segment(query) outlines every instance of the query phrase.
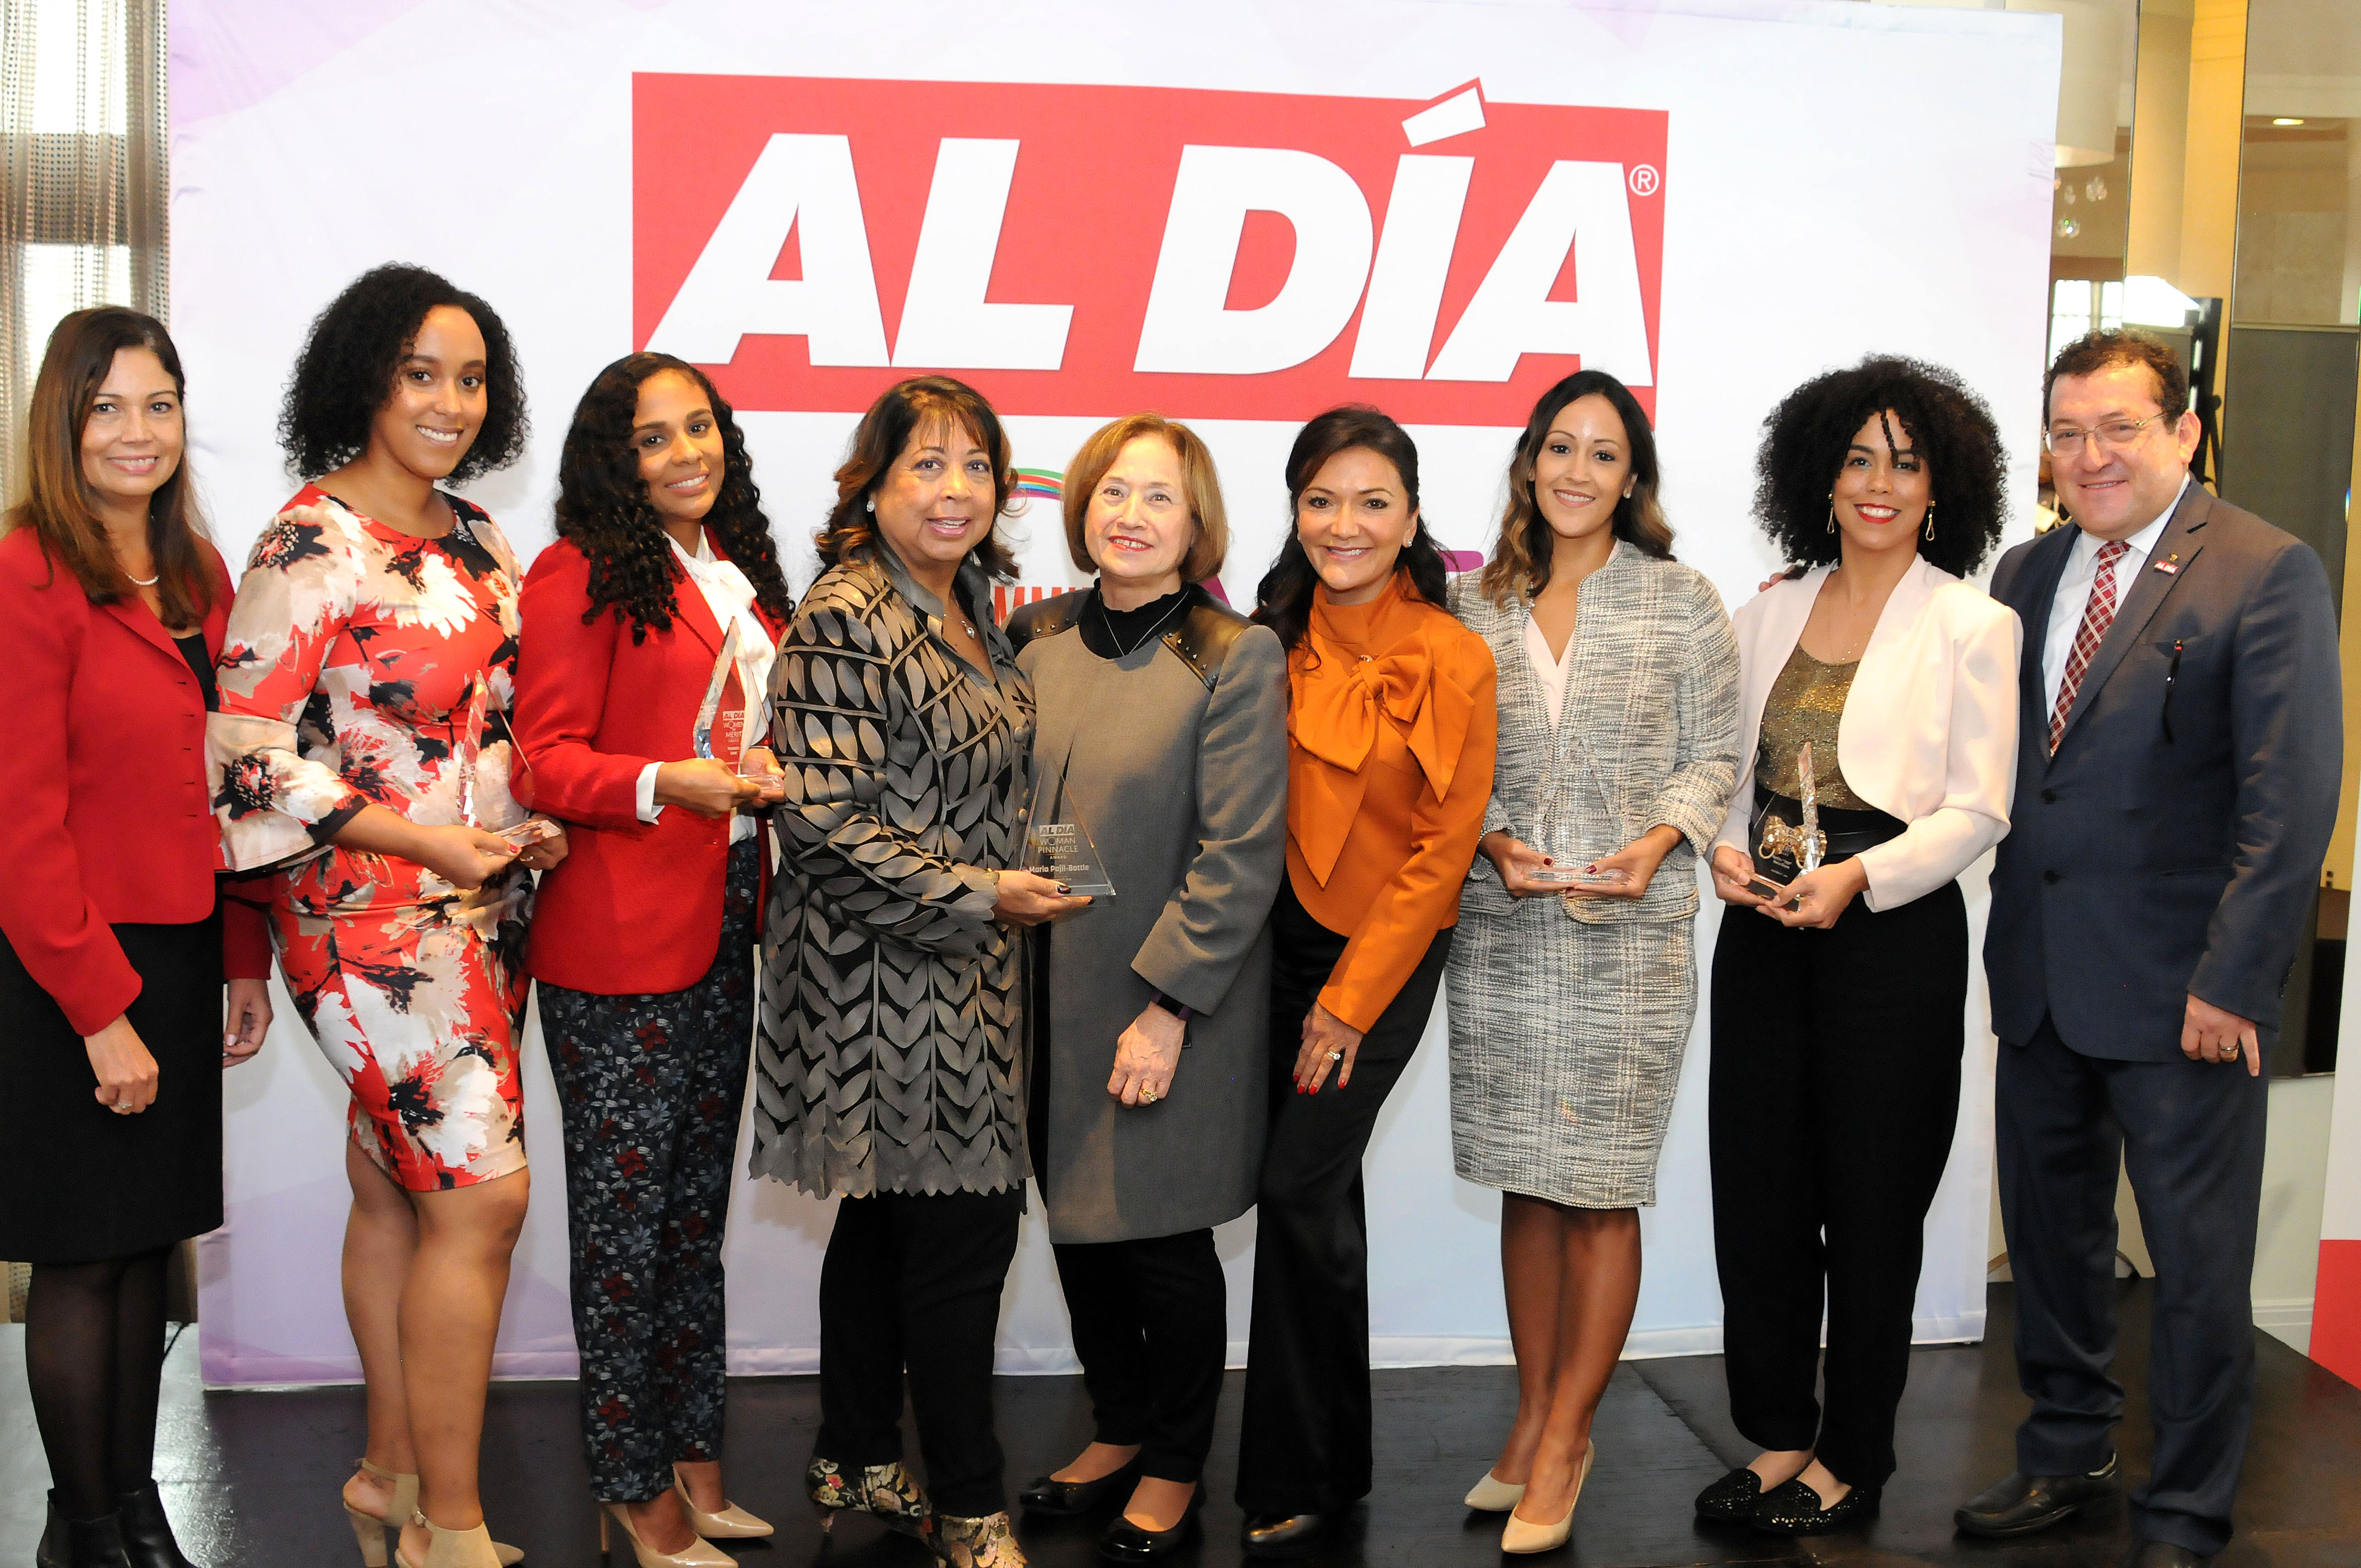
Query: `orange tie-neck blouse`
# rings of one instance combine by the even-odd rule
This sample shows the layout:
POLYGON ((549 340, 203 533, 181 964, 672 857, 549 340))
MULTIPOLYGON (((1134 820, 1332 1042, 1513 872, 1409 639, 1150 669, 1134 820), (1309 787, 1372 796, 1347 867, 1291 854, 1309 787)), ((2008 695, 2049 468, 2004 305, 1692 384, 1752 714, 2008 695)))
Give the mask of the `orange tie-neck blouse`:
POLYGON ((1364 605, 1338 605, 1319 587, 1304 639, 1290 654, 1290 790, 1287 859, 1292 890, 1315 921, 1350 938, 1318 1000, 1340 1020, 1364 1033, 1373 1026, 1442 930, 1454 925, 1492 788, 1496 749, 1496 671, 1488 646, 1443 609, 1419 598, 1406 574, 1398 571, 1381 596, 1364 605))

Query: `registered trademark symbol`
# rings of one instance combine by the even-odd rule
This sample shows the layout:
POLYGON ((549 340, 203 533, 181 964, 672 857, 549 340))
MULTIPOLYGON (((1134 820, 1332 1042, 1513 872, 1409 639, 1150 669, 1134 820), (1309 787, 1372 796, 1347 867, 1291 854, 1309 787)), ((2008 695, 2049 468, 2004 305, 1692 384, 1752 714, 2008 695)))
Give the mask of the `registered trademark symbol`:
POLYGON ((1639 165, 1631 170, 1628 178, 1630 189, 1635 195, 1645 197, 1656 193, 1660 184, 1659 171, 1652 166, 1639 165))

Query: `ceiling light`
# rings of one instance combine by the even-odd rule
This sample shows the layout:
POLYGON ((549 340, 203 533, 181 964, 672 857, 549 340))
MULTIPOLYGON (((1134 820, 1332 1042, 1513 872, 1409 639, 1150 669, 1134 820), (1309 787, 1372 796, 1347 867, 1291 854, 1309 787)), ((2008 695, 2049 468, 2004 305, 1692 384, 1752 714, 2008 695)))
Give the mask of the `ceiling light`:
POLYGON ((2301 126, 2306 123, 2303 118, 2280 116, 2273 119, 2270 123, 2275 126, 2301 126))

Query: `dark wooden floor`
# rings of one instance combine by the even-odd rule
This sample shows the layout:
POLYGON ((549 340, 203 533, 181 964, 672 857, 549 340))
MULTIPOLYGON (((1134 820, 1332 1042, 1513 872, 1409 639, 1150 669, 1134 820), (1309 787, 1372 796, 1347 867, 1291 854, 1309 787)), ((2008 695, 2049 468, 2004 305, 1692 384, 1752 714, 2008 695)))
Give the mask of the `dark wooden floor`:
MULTIPOLYGON (((2115 1568, 2127 1543, 2120 1505, 2014 1547, 1957 1538, 1949 1519, 1956 1503, 2011 1469, 2012 1429, 2024 1406, 2008 1360, 2009 1290, 1994 1288, 1991 1342, 1916 1352, 1901 1422, 1900 1473, 1887 1490, 1884 1515, 1865 1531, 1796 1543, 1697 1526, 1688 1505, 1697 1488, 1752 1453, 1727 1422, 1718 1357, 1627 1362, 1617 1373, 1598 1419, 1600 1452, 1565 1562, 1590 1567, 1756 1563, 1964 1565, 1989 1568, 2115 1568)), ((355 1561, 335 1494, 363 1441, 357 1389, 205 1395, 196 1387, 192 1343, 171 1355, 159 1471, 188 1553, 201 1563, 334 1568, 355 1561)), ((1378 1374, 1378 1483, 1337 1563, 1498 1564, 1499 1518, 1467 1514, 1456 1498, 1487 1468, 1514 1403, 1508 1368, 1433 1368, 1378 1374)), ((2324 1568, 2361 1563, 2361 1393, 2259 1332, 2259 1409, 2233 1545, 2222 1568, 2324 1568)), ((500 1384, 492 1396, 484 1465, 485 1497, 496 1535, 528 1547, 533 1564, 575 1568, 596 1561, 596 1534, 577 1436, 572 1384, 500 1384)), ((731 1389, 730 1458, 732 1496, 781 1526, 774 1543, 739 1551, 746 1568, 796 1568, 823 1560, 820 1535, 796 1486, 817 1426, 817 1391, 808 1378, 745 1379, 731 1389)), ((0 1568, 31 1562, 45 1475, 22 1388, 20 1330, 5 1330, 0 1348, 0 1568)), ((1088 1407, 1075 1377, 1003 1378, 998 1409, 1012 1487, 1060 1463, 1088 1438, 1088 1407)), ((1213 1462, 1205 1541, 1190 1560, 1212 1567, 1239 1562, 1233 1483, 1238 1375, 1234 1374, 1213 1462)), ((2145 1288, 2127 1286, 2119 1371, 2134 1392, 2121 1442, 2128 1472, 2144 1473, 2149 1442, 2140 1382, 2147 1347, 2145 1288)), ((924 1568, 927 1553, 860 1520, 846 1520, 824 1558, 836 1568, 924 1568)), ((1034 1523, 1022 1535, 1033 1562, 1048 1568, 1094 1562, 1095 1525, 1034 1523)))

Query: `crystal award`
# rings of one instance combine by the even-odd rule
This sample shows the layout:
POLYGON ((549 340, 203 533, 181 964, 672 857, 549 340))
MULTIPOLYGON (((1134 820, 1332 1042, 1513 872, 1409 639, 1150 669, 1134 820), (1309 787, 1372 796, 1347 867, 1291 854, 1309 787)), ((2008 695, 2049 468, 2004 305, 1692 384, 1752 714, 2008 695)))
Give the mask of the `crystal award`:
POLYGON ((717 760, 741 773, 751 721, 744 686, 739 672, 740 630, 736 617, 732 617, 694 724, 695 754, 701 759, 717 760))
POLYGON ((1076 896, 1111 897, 1115 894, 1089 829, 1063 798, 1064 774, 1061 771, 1053 788, 1038 783, 1025 818, 1025 868, 1060 883, 1064 892, 1076 896))
POLYGON ((1824 861, 1827 839, 1819 826, 1815 766, 1810 743, 1800 746, 1797 756, 1801 822, 1792 825, 1774 812, 1764 812, 1753 857, 1758 880, 1783 885, 1803 873, 1818 869, 1824 861))

